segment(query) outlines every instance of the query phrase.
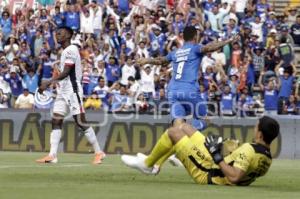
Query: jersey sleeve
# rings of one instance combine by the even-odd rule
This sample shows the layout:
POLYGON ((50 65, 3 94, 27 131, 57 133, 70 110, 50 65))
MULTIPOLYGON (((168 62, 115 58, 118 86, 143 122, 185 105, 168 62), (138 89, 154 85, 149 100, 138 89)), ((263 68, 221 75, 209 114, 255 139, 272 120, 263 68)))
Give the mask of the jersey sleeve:
POLYGON ((197 55, 202 56, 203 55, 202 51, 203 45, 202 45, 198 44, 200 45, 195 45, 194 50, 194 51, 197 55))
POLYGON ((235 155, 236 155, 233 166, 239 169, 240 169, 245 172, 248 170, 250 164, 253 157, 253 150, 250 144, 244 144, 237 150, 235 155))
POLYGON ((169 52, 167 56, 164 58, 166 58, 168 62, 172 62, 174 53, 174 51, 170 52, 169 52))

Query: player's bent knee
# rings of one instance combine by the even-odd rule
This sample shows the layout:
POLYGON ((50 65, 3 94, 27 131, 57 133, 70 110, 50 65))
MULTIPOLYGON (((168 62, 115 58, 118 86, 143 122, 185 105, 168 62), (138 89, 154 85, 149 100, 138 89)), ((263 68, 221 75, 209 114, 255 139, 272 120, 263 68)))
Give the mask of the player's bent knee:
POLYGON ((174 119, 172 122, 172 126, 174 127, 178 127, 186 122, 186 120, 185 119, 181 119, 177 118, 179 119, 174 119))
POLYGON ((189 124, 185 123, 181 125, 180 128, 188 137, 191 137, 196 131, 197 133, 197 129, 196 129, 192 126, 189 124))
POLYGON ((174 127, 173 127, 168 130, 168 134, 170 138, 173 143, 177 143, 181 138, 185 136, 184 132, 178 128, 174 127))

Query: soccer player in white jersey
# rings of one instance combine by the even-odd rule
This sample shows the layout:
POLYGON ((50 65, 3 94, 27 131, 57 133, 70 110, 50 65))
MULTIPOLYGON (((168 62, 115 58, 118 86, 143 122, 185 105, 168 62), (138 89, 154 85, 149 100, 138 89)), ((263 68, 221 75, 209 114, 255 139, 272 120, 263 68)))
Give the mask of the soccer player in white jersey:
POLYGON ((100 148, 93 128, 87 124, 83 107, 83 100, 82 102, 83 91, 81 83, 82 75, 81 61, 78 46, 71 44, 71 40, 73 32, 70 28, 62 27, 57 30, 56 35, 57 41, 64 49, 61 56, 61 60, 59 68, 60 74, 48 81, 42 83, 38 90, 41 94, 47 87, 53 83, 57 83, 57 96, 53 106, 52 129, 50 136, 50 153, 46 156, 35 161, 39 163, 57 163, 57 155, 58 147, 61 137, 63 120, 66 115, 70 112, 79 128, 84 131, 85 135, 89 142, 93 146, 95 153, 95 157, 92 164, 100 164, 105 156, 105 153, 100 148))

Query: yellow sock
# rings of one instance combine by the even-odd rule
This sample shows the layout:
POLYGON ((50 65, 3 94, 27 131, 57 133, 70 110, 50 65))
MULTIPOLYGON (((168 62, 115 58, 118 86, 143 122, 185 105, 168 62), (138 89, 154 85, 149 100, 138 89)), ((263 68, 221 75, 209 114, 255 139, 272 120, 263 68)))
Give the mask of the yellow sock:
POLYGON ((169 151, 158 160, 155 164, 156 165, 160 166, 161 167, 164 162, 172 155, 175 153, 174 147, 172 147, 169 151))
POLYGON ((166 130, 165 133, 160 137, 158 141, 154 147, 152 151, 145 161, 145 162, 148 167, 152 167, 157 161, 172 149, 173 145, 171 139, 170 139, 168 134, 166 130))

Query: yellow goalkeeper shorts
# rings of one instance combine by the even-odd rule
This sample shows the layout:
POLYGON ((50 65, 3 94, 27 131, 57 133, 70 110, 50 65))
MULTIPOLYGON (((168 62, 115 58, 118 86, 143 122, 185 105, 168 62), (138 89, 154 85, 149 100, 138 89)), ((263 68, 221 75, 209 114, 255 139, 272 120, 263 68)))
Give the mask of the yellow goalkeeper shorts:
POLYGON ((209 153, 204 145, 205 139, 205 137, 199 132, 195 132, 192 137, 185 136, 178 142, 176 144, 174 148, 176 153, 177 158, 182 162, 189 174, 194 180, 196 182, 200 184, 206 184, 210 183, 208 180, 208 175, 209 171, 212 167, 214 164, 210 154, 209 153))

